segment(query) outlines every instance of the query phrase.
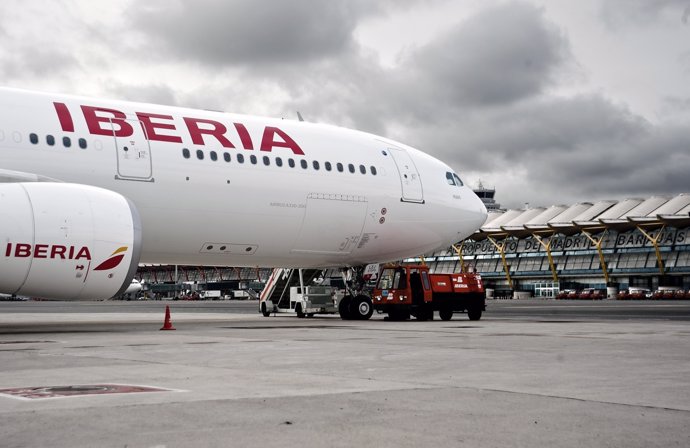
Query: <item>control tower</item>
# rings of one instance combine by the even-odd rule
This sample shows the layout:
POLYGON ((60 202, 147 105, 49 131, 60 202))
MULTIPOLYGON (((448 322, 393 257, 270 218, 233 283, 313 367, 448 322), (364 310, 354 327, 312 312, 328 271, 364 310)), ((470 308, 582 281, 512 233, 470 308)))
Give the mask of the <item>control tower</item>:
POLYGON ((489 212, 494 211, 500 211, 502 210, 499 203, 496 202, 494 198, 495 192, 495 188, 488 188, 484 187, 481 181, 478 182, 478 187, 473 190, 482 201, 489 212))

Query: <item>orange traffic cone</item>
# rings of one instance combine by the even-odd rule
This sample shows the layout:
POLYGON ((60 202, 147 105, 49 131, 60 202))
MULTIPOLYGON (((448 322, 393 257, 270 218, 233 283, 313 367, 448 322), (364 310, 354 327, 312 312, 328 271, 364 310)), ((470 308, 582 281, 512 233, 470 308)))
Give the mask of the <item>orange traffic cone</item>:
POLYGON ((177 330, 172 326, 170 310, 168 305, 166 305, 165 319, 163 327, 159 330, 177 330))

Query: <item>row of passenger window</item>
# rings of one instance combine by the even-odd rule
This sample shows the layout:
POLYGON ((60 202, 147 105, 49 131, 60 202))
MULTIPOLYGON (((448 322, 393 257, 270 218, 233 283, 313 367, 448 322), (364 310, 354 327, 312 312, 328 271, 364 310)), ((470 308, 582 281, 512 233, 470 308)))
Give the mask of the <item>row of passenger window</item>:
MULTIPOLYGON (((327 161, 323 163, 323 168, 327 171, 331 172, 334 168, 339 172, 345 172, 345 165, 340 162, 333 164, 327 161)), ((371 175, 377 175, 377 170, 375 166, 370 166, 368 170, 365 165, 359 165, 358 169, 361 174, 367 174, 367 170, 371 175)), ((238 152, 235 156, 236 163, 244 164, 246 159, 244 154, 238 152)), ((264 166, 271 166, 272 160, 269 156, 261 156, 262 162, 264 166)), ((209 158, 213 161, 218 161, 219 157, 217 151, 209 151, 209 158)), ((259 158, 253 154, 248 157, 250 164, 257 165, 259 162, 259 158)), ((284 166, 284 160, 280 157, 274 157, 273 162, 278 167, 284 166)), ((191 158, 191 151, 187 148, 182 148, 182 156, 187 159, 191 158)), ((287 167, 294 168, 298 165, 293 158, 287 158, 287 167)), ((205 160, 205 153, 201 150, 196 150, 196 156, 198 160, 205 160)), ((347 170, 351 173, 357 173, 357 167, 351 163, 347 165, 347 170)), ((321 170, 321 163, 318 161, 312 161, 311 165, 314 170, 321 170)), ((223 159, 227 162, 232 162, 232 157, 229 152, 223 152, 223 159)), ((304 169, 310 168, 307 160, 301 159, 298 164, 304 169)))
MULTIPOLYGON (((55 146, 56 140, 53 135, 48 134, 45 138, 45 141, 48 146, 55 146)), ((70 137, 64 136, 62 139, 62 145, 67 148, 70 148, 72 145, 72 141, 70 137)), ((39 136, 35 133, 30 133, 29 138, 30 142, 35 145, 39 143, 39 136)), ((87 149, 87 142, 85 138, 80 138, 77 140, 78 146, 82 149, 87 149)))

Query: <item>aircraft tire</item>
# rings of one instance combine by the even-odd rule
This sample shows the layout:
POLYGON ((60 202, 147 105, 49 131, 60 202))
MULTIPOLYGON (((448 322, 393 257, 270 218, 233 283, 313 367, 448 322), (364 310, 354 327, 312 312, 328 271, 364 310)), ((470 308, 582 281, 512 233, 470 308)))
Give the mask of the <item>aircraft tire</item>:
POLYGON ((370 319, 373 313, 373 306, 372 302, 370 298, 364 295, 359 295, 354 298, 350 304, 350 315, 352 319, 359 320, 366 320, 370 319))
POLYGON ((352 301, 352 296, 348 295, 340 300, 338 309, 340 316, 342 320, 351 320, 352 318, 350 312, 350 305, 352 301))

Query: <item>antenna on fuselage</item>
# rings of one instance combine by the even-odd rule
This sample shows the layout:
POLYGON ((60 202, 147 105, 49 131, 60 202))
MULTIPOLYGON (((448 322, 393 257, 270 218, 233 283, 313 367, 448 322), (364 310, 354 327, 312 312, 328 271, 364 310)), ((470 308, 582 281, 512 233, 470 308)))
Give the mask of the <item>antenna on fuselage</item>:
POLYGON ((297 117, 298 117, 298 121, 302 122, 305 121, 302 116, 300 112, 298 111, 296 111, 297 117))

